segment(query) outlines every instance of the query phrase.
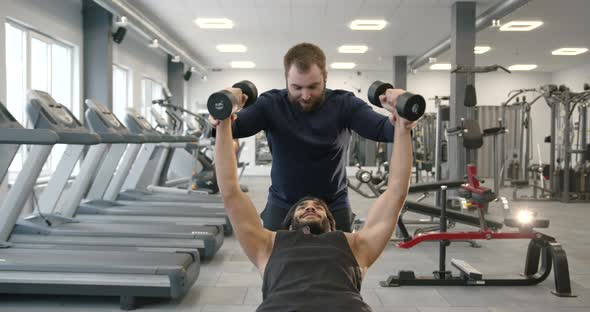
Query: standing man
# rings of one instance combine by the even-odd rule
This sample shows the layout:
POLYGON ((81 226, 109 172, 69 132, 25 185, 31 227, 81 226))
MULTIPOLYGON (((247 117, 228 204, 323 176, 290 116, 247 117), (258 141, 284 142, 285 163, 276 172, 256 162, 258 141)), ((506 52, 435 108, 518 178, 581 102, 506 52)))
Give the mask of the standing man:
MULTIPOLYGON (((352 214, 347 190, 346 163, 349 141, 353 130, 366 139, 382 142, 392 142, 394 134, 393 126, 389 118, 373 111, 369 105, 351 92, 340 90, 331 90, 326 88, 327 75, 325 55, 319 47, 309 43, 301 43, 292 47, 284 56, 284 68, 286 83, 286 89, 279 90, 275 89, 261 94, 255 103, 238 112, 232 127, 233 138, 249 137, 263 130, 268 140, 272 155, 271 184, 266 207, 261 215, 265 228, 274 231, 279 229, 290 207, 302 197, 309 195, 319 198, 326 202, 336 221, 337 229, 347 232, 351 232, 352 214)), ((398 89, 391 89, 386 92, 393 97, 405 92, 398 89)), ((396 110, 382 99, 383 106, 391 112, 396 110)), ((220 122, 210 118, 211 123, 215 126, 220 122)))
MULTIPOLYGON (((360 294, 362 280, 368 268, 375 262, 386 246, 393 232, 408 191, 412 160, 410 129, 413 124, 401 118, 394 112, 391 119, 395 124, 395 140, 390 165, 390 172, 386 191, 382 193, 369 210, 365 225, 360 231, 350 233, 334 230, 338 225, 324 201, 316 197, 308 196, 301 198, 288 210, 283 230, 276 232, 263 228, 254 206, 248 196, 240 190, 237 175, 236 161, 232 146, 231 121, 235 116, 222 121, 218 126, 215 148, 215 164, 221 196, 239 242, 246 255, 259 271, 263 279, 263 303, 258 307, 257 312, 284 311, 343 311, 370 312, 371 308, 364 302, 360 294)), ((394 103, 397 95, 387 93, 387 102, 394 103)), ((241 98, 239 89, 232 89, 237 98, 241 98)), ((286 167, 292 164, 282 163, 286 167)))

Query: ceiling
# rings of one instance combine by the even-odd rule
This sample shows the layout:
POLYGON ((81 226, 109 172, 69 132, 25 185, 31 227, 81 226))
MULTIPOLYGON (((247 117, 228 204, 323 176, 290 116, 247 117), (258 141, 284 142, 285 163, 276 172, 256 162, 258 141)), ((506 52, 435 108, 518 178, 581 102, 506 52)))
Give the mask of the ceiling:
MULTIPOLYGON (((543 22, 542 26, 529 32, 502 32, 495 28, 490 27, 479 32, 476 37, 477 45, 489 45, 493 49, 484 54, 476 56, 476 62, 480 65, 499 64, 507 67, 516 64, 535 64, 539 67, 533 71, 553 72, 577 66, 583 64, 590 64, 590 51, 576 56, 553 56, 551 51, 564 47, 584 47, 590 49, 590 19, 587 14, 590 10, 590 0, 533 0, 526 5, 511 14, 503 22, 514 20, 539 20, 543 22)), ((450 52, 445 52, 436 59, 440 62, 447 62, 451 60, 450 52)))
MULTIPOLYGON (((391 70, 393 55, 406 55, 410 58, 421 54, 438 42, 449 36, 451 7, 455 0, 215 0, 127 0, 194 54, 209 69, 229 69, 229 61, 253 61, 258 69, 282 69, 282 57, 289 47, 300 42, 311 42, 319 45, 325 52, 329 62, 355 62, 357 70, 391 70), (198 17, 225 17, 234 21, 234 28, 225 30, 199 29, 193 21, 198 17), (385 19, 389 23, 383 31, 352 31, 347 26, 353 19, 385 19), (365 44, 369 49, 365 54, 341 54, 336 50, 340 45, 365 44), (245 53, 220 53, 214 47, 219 44, 244 44, 249 50, 245 53)), ((544 25, 530 32, 500 32, 495 28, 489 28, 477 33, 477 45, 491 45, 492 50, 475 58, 477 63, 510 65, 518 63, 533 63, 539 66, 536 71, 555 71, 590 62, 590 52, 579 56, 565 57, 552 56, 551 51, 560 47, 570 46, 590 48, 590 36, 583 33, 590 29, 590 19, 586 17, 590 9, 590 0, 531 0, 531 2, 502 20, 503 23, 517 19, 542 20, 544 25)), ((476 0, 477 16, 499 0, 476 0)), ((448 52, 438 57, 439 62, 451 60, 448 52)), ((420 70, 429 70, 427 65, 420 70)))

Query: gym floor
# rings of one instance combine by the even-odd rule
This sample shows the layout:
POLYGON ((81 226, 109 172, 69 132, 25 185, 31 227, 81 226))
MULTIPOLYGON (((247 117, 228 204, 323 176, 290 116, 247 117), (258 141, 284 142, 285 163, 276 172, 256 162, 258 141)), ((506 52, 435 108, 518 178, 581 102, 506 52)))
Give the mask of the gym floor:
MULTIPOLYGON (((409 250, 402 250, 393 245, 388 246, 377 262, 370 269, 363 283, 362 295, 375 312, 384 311, 454 311, 467 312, 492 311, 497 312, 590 311, 590 240, 585 236, 590 219, 588 204, 564 204, 557 202, 511 203, 512 207, 527 207, 536 209, 541 215, 551 220, 550 228, 540 231, 557 238, 567 253, 573 290, 577 298, 560 298, 550 294, 553 284, 553 273, 542 283, 536 286, 506 287, 423 287, 407 286, 396 288, 381 288, 378 283, 399 270, 413 270, 419 274, 429 274, 438 266, 438 243, 431 242, 421 244, 409 250)), ((261 301, 261 277, 242 252, 235 237, 229 237, 225 242, 215 259, 202 265, 199 280, 181 301, 151 301, 139 308, 143 311, 245 312, 254 311, 261 301)), ((447 257, 465 260, 484 274, 518 274, 523 270, 527 241, 483 241, 480 248, 473 248, 462 242, 453 243, 448 249, 447 257)), ((0 300, 0 311, 119 311, 117 298, 57 296, 27 296, 1 295, 0 300)), ((264 208, 270 177, 243 177, 242 182, 250 187, 249 194, 258 209, 264 208)), ((363 198, 352 191, 350 196, 354 210, 360 217, 364 217, 373 200, 363 198)), ((500 213, 500 207, 490 207, 490 214, 500 213)), ((511 189, 505 188, 502 195, 511 196, 511 189)), ((419 217, 408 214, 405 219, 414 219, 419 217)), ((450 231, 463 228, 458 226, 450 231)))

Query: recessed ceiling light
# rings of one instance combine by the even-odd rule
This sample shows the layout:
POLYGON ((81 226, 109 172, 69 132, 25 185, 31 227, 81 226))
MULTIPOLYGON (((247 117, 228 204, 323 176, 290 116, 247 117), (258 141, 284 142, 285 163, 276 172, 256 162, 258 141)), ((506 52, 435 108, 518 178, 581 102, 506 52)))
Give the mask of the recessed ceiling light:
POLYGON ((338 52, 341 53, 365 53, 368 49, 369 48, 365 45, 343 45, 338 48, 338 52))
POLYGON ((586 48, 562 48, 552 51, 552 55, 570 55, 568 56, 574 55, 578 55, 586 52, 589 50, 586 48))
POLYGON ((529 31, 538 27, 542 25, 544 23, 540 21, 512 21, 505 24, 500 27, 500 31, 529 31))
POLYGON ((450 63, 435 63, 437 64, 432 64, 430 67, 431 70, 450 70, 452 68, 450 63))
POLYGON ((177 55, 173 57, 172 56, 171 62, 178 63, 180 62, 180 57, 181 56, 177 55))
POLYGON ((349 26, 351 30, 381 30, 386 26, 387 22, 388 21, 382 20, 353 20, 349 26))
POLYGON ((524 71, 531 70, 537 68, 537 65, 533 64, 517 64, 509 67, 508 68, 509 70, 514 71, 524 71))
POLYGON ((159 47, 159 43, 158 39, 154 39, 147 45, 151 48, 157 48, 159 47))
POLYGON ((250 61, 233 61, 229 63, 232 68, 253 68, 256 66, 254 62, 250 61))
POLYGON ((353 69, 356 65, 355 63, 349 62, 333 62, 335 63, 331 63, 330 66, 333 69, 353 69))
POLYGON ((229 19, 225 18, 197 18, 196 20, 195 18, 195 22, 200 28, 211 29, 229 29, 233 28, 233 23, 234 22, 229 19))
POLYGON ((220 44, 216 46, 216 48, 219 52, 230 53, 238 53, 245 52, 247 51, 247 47, 243 45, 239 44, 220 44))
POLYGON ((492 48, 488 46, 475 46, 474 49, 474 53, 477 54, 482 54, 487 52, 492 48))

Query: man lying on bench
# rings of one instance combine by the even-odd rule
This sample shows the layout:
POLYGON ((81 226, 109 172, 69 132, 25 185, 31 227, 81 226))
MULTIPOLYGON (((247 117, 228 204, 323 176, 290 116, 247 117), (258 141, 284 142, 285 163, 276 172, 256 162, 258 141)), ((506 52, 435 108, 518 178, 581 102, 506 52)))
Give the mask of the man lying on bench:
POLYGON ((257 311, 317 311, 322 309, 333 311, 372 311, 360 295, 361 281, 366 271, 377 259, 388 244, 407 193, 412 165, 412 152, 410 130, 415 124, 399 117, 394 110, 391 120, 395 125, 393 153, 390 162, 390 171, 388 189, 378 198, 370 209, 364 228, 356 233, 347 233, 335 230, 336 224, 325 202, 317 198, 305 197, 291 207, 285 220, 285 229, 275 232, 263 228, 255 208, 249 197, 239 189, 235 156, 232 149, 231 118, 221 121, 217 127, 216 156, 216 170, 221 195, 238 240, 245 253, 263 277, 263 301, 257 311))

